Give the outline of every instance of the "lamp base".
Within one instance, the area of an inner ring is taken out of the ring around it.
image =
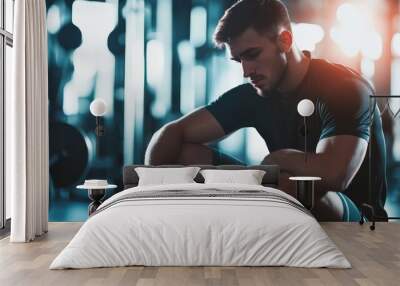
[[[298,182],[297,180],[297,198],[307,209],[312,210],[314,206],[315,199],[314,190],[315,185],[315,181],[303,181],[299,180]]]
[[[96,117],[96,125],[95,132],[97,136],[103,136],[105,132],[105,130],[104,126],[101,121],[103,120],[99,117]]]
[[[319,177],[297,176],[299,177],[290,177],[289,180],[296,181],[297,186],[296,193],[297,198],[308,210],[312,210],[314,208],[315,200],[315,181],[318,181],[322,179]]]
[[[101,205],[102,201],[104,198],[106,193],[106,189],[90,189],[88,190],[88,194],[89,198],[93,201],[89,204],[88,209],[88,214],[89,216],[96,211],[99,206]]]

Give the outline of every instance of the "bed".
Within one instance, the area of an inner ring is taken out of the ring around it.
[[[256,169],[265,171],[261,185],[204,183],[200,172],[195,179],[196,183],[138,186],[138,175],[134,169],[143,165],[124,166],[123,173],[124,190],[106,200],[84,224],[72,240],[50,265],[50,269],[109,267],[136,265],[153,266],[273,266],[351,268],[350,264],[343,254],[330,239],[309,211],[302,206],[297,200],[278,189],[279,168],[273,165],[243,166],[212,166],[200,165],[200,169]]]

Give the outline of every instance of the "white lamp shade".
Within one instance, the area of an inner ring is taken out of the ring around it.
[[[312,101],[308,99],[302,99],[298,104],[297,108],[298,112],[301,116],[306,117],[311,116],[314,112],[314,105]]]
[[[93,115],[98,117],[99,116],[104,116],[107,110],[105,101],[104,101],[101,99],[96,99],[92,101],[90,105],[90,111]]]

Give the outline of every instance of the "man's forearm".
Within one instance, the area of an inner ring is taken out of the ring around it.
[[[305,153],[294,149],[283,149],[276,151],[269,154],[264,161],[274,162],[278,164],[282,171],[297,175],[306,175],[315,174],[316,170],[320,171],[320,165],[321,161],[316,154],[307,153],[307,161],[306,163]]]
[[[326,155],[323,154],[307,153],[307,162],[305,159],[304,152],[292,149],[284,149],[270,153],[264,160],[262,164],[278,164],[282,172],[286,172],[298,176],[317,176],[323,179],[321,185],[329,190],[340,191],[343,187],[340,176],[340,170],[335,170],[334,164],[328,164],[329,160]]]
[[[169,125],[162,128],[153,135],[148,146],[146,150],[145,157],[145,164],[157,165],[164,164],[173,164],[177,163],[180,153],[183,142],[182,135],[179,129],[174,127],[173,125]]]

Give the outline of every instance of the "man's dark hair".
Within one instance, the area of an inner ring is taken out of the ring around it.
[[[248,28],[252,27],[260,34],[264,33],[271,37],[276,37],[278,32],[278,28],[282,26],[291,31],[290,19],[287,8],[280,0],[240,0],[230,7],[219,21],[214,34],[214,42],[218,48],[222,48],[225,43],[238,36]]]

